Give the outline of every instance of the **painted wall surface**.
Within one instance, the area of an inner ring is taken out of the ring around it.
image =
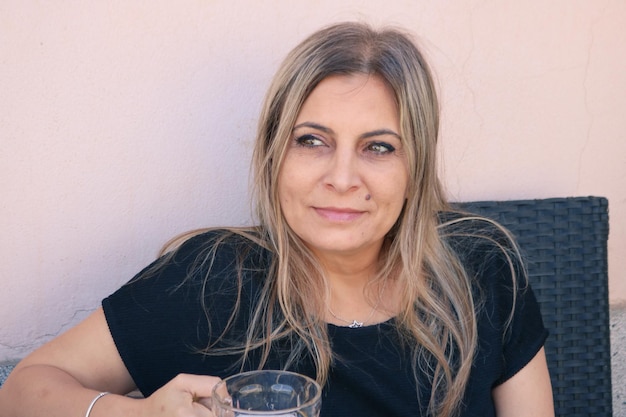
[[[0,9],[0,360],[19,358],[86,316],[99,302],[152,260],[164,241],[181,232],[202,226],[249,224],[248,170],[258,109],[271,76],[286,53],[307,34],[333,21],[352,20],[403,26],[416,34],[438,77],[442,101],[442,158],[444,178],[453,200],[508,199],[596,195],[609,197],[611,214],[610,259],[610,289],[612,303],[626,299],[626,53],[626,2],[620,0],[436,1],[396,0],[312,1],[270,0],[234,2],[226,0],[53,1],[3,0]]]

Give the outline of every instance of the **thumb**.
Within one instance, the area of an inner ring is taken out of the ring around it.
[[[191,398],[195,402],[200,402],[203,400],[210,399],[213,388],[221,379],[217,377],[200,375],[186,374],[180,374],[175,378],[176,384],[180,390],[185,391]]]

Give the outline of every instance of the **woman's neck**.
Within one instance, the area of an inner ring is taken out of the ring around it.
[[[364,288],[378,272],[380,256],[383,247],[382,243],[348,253],[344,252],[323,252],[312,250],[326,273],[326,277],[329,282],[341,287],[347,287],[352,290]]]
[[[325,299],[327,313],[325,318],[328,322],[342,326],[346,326],[353,322],[357,322],[366,325],[382,322],[387,320],[397,314],[396,307],[398,298],[396,281],[395,277],[379,277],[381,247],[374,252],[370,253],[361,252],[350,257],[344,253],[339,255],[335,254],[323,256],[318,258],[324,270],[327,287],[327,292]]]

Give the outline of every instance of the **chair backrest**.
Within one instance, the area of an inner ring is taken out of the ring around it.
[[[550,333],[545,347],[553,386],[556,415],[564,417],[612,417],[612,407],[607,250],[608,228],[608,201],[601,197],[578,197],[534,200],[471,202],[456,204],[463,210],[494,219],[509,229],[516,236],[528,263],[529,280],[541,306],[544,322]]]

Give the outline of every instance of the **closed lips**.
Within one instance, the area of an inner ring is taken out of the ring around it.
[[[366,212],[349,208],[321,207],[313,207],[319,215],[329,220],[338,221],[349,221],[354,220],[358,218]]]

